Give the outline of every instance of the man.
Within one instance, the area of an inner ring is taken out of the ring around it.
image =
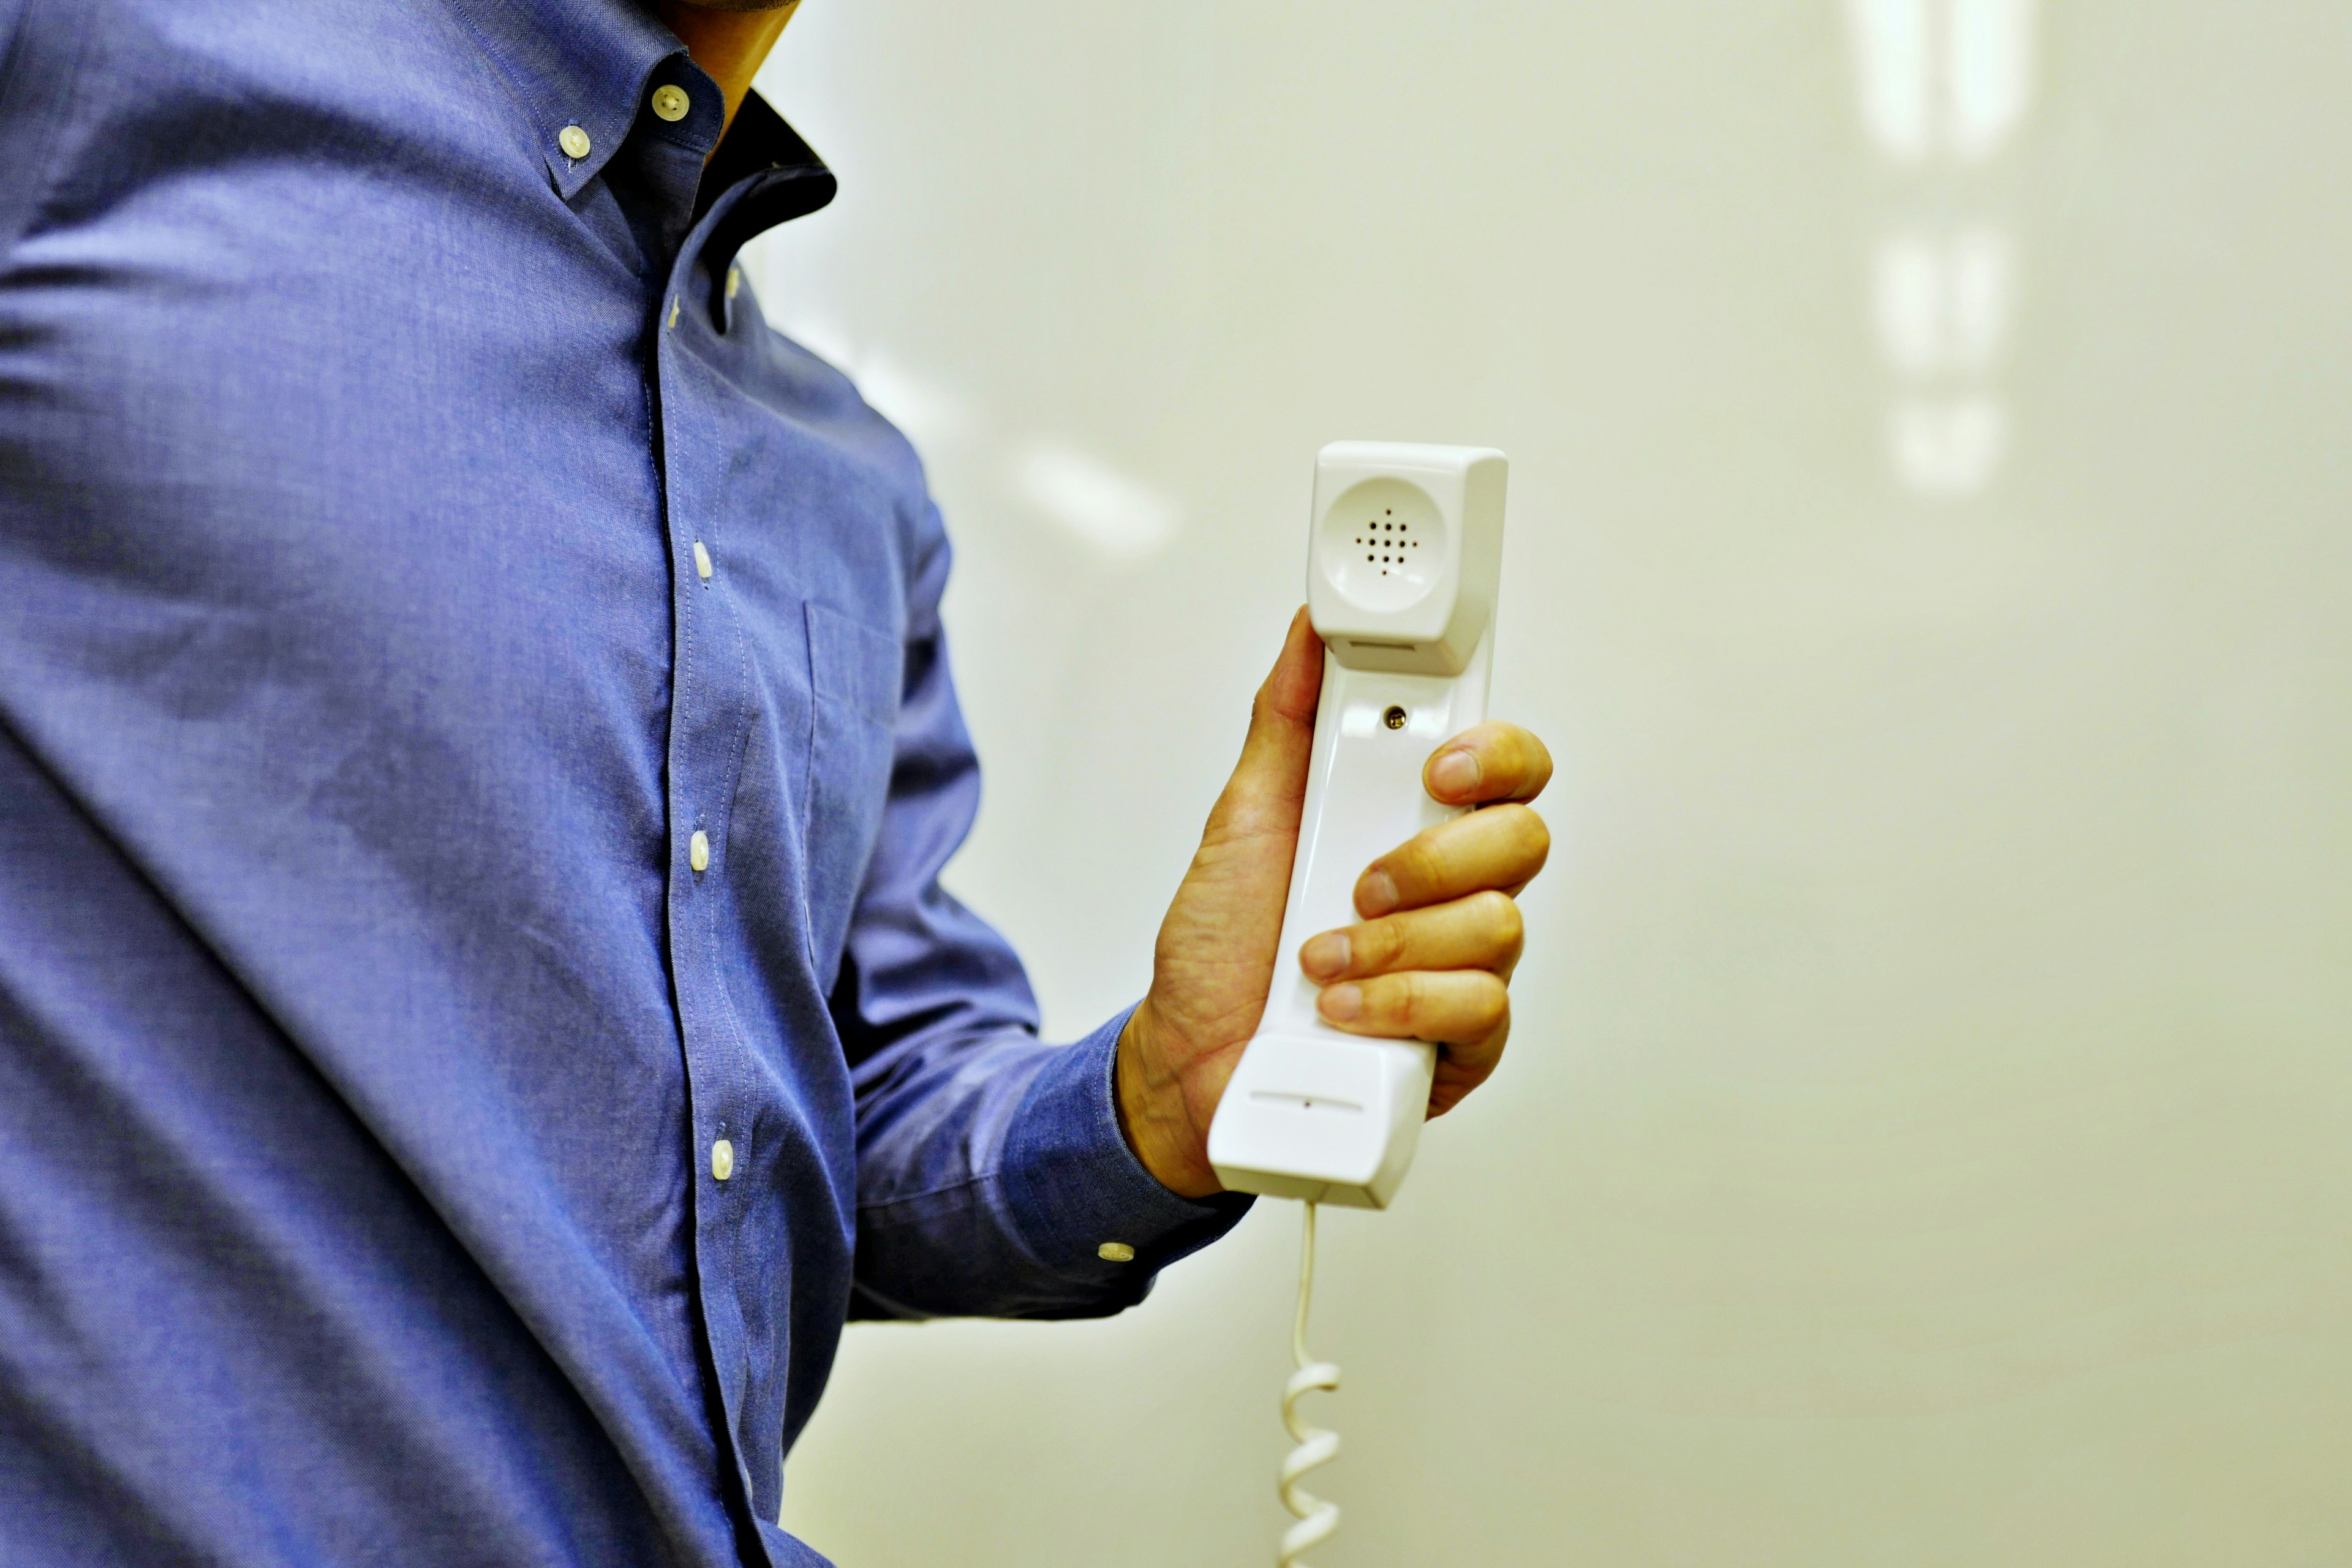
[[[812,1411],[846,1315],[1109,1313],[1238,1216],[1202,1158],[1206,1125],[1278,962],[1304,962],[1340,1027],[1444,1043],[1434,1111],[1476,1086],[1503,1047],[1519,889],[1543,861],[1541,745],[1497,724],[1441,747],[1425,775],[1441,799],[1490,804],[1368,868],[1356,927],[1276,953],[1320,666],[1311,630],[1295,622],[1160,942],[1148,997],[1074,1047],[1045,1047],[1016,958],[935,881],[972,817],[977,769],[950,689],[937,614],[949,553],[913,454],[833,370],[766,330],[733,258],[752,234],[823,205],[834,178],[747,85],[789,15],[602,0],[6,0],[0,99],[0,1561],[13,1563],[806,1563],[819,1559],[777,1529],[781,1455]]]

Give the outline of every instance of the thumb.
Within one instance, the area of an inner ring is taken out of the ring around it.
[[[1324,648],[1303,605],[1295,615],[1277,661],[1254,699],[1250,726],[1238,763],[1211,817],[1207,837],[1253,837],[1268,833],[1296,834],[1304,795],[1324,665]]]

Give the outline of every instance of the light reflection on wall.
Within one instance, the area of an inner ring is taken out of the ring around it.
[[[1108,459],[1057,437],[1020,437],[995,426],[959,392],[932,375],[915,370],[877,346],[859,342],[830,317],[802,312],[777,319],[779,330],[854,378],[866,400],[900,428],[928,462],[946,459],[965,462],[981,453],[996,460],[968,464],[1001,484],[1005,510],[1015,516],[1041,516],[1107,569],[1125,568],[1156,557],[1180,532],[1186,518],[1178,500]],[[791,298],[784,281],[766,266],[772,252],[762,250],[751,261],[762,297]]]
[[[2011,142],[2029,105],[2032,72],[2033,0],[1847,0],[1864,128],[1895,184],[1894,212],[1872,249],[1869,305],[1881,353],[1896,384],[1885,424],[1890,465],[1904,488],[1921,496],[1964,497],[1982,490],[1998,473],[2011,445],[2010,416],[1995,382],[2018,295],[2017,243],[1994,213],[1988,167]]]

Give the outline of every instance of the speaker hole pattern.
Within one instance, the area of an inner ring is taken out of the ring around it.
[[[1384,509],[1383,518],[1368,522],[1366,534],[1356,538],[1354,542],[1358,546],[1370,546],[1364,559],[1369,563],[1379,563],[1381,575],[1389,575],[1391,565],[1402,565],[1406,559],[1405,551],[1419,548],[1420,541],[1411,538],[1409,523],[1393,521],[1393,509]]]

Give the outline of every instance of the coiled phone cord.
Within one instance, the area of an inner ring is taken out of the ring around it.
[[[1278,1568],[1307,1568],[1297,1561],[1301,1553],[1329,1538],[1337,1531],[1340,1510],[1335,1503],[1313,1496],[1297,1484],[1301,1477],[1336,1458],[1340,1444],[1337,1433],[1304,1424],[1297,1415],[1297,1401],[1308,1392],[1337,1390],[1341,1371],[1334,1363],[1311,1361],[1306,1341],[1314,1268],[1317,1205],[1306,1204],[1300,1284],[1293,1342],[1295,1371],[1286,1383],[1282,1404],[1284,1424],[1297,1446],[1285,1457],[1280,1472],[1280,1494],[1286,1508],[1299,1520],[1282,1537],[1277,1557]]]

